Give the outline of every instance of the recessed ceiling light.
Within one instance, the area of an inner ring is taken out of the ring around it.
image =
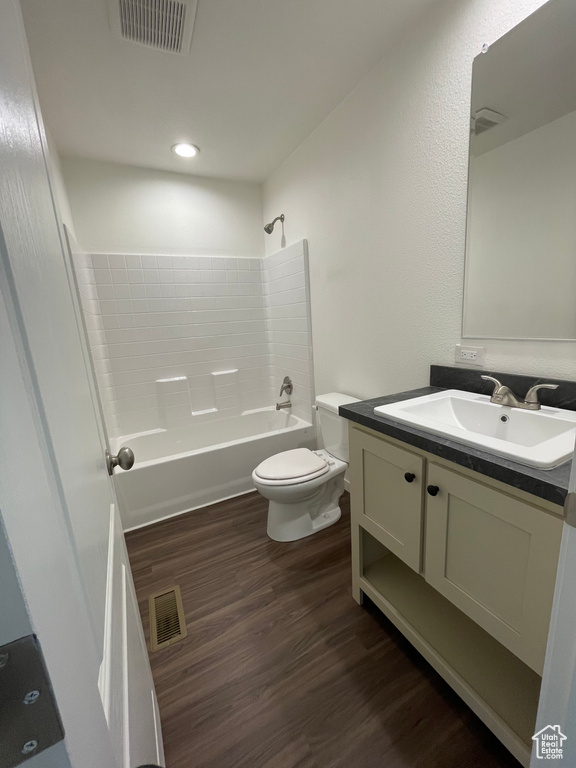
[[[179,143],[172,146],[172,151],[179,156],[189,158],[193,157],[199,153],[199,148],[191,144],[185,143]]]

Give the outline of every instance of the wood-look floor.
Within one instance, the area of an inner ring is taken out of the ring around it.
[[[167,768],[516,768],[517,762],[381,613],[371,603],[359,608],[350,595],[349,495],[342,498],[343,518],[339,523],[309,538],[289,544],[274,543],[266,537],[267,501],[252,493],[126,535],[144,627],[148,636],[148,594],[179,583],[187,619],[188,637],[178,644],[150,655],[162,721]]]

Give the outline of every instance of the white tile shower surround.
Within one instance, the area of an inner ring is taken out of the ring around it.
[[[283,376],[289,373],[294,381],[293,412],[309,422],[313,388],[311,360],[308,275],[305,241],[264,259],[185,256],[92,255],[83,275],[81,293],[109,431],[114,437],[166,427],[189,420],[192,425],[275,404]]]
[[[272,385],[272,398],[276,403],[284,375],[289,372],[294,385],[294,392],[291,398],[293,404],[292,413],[305,420],[309,420],[314,393],[310,310],[309,274],[306,241],[301,241],[261,260],[263,276],[262,282],[266,311],[266,326],[268,338],[270,361],[270,373]]]
[[[81,304],[83,309],[89,345],[95,365],[95,372],[107,429],[112,436],[118,434],[118,425],[114,408],[107,393],[112,384],[112,376],[101,362],[106,354],[106,341],[91,258],[88,254],[77,252],[73,256]]]

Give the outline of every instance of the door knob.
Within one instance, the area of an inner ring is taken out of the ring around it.
[[[407,471],[404,475],[404,479],[409,483],[412,483],[416,477],[414,473],[408,472]]]
[[[427,491],[430,496],[435,496],[437,495],[439,491],[439,487],[435,485],[428,485],[427,487]]]
[[[133,451],[129,448],[124,446],[118,450],[118,454],[115,456],[111,455],[110,451],[106,449],[106,462],[108,473],[111,477],[113,474],[114,467],[118,466],[125,471],[131,469],[134,464],[135,459]]]

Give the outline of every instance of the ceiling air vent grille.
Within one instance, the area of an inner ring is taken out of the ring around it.
[[[177,585],[167,590],[163,590],[150,596],[149,600],[150,614],[150,626],[151,650],[155,651],[177,642],[187,636],[187,632],[180,590]]]
[[[178,54],[185,54],[189,53],[191,43],[197,0],[109,0],[111,26],[114,33],[123,39],[158,50]]]
[[[482,108],[477,111],[473,117],[473,126],[475,135],[478,135],[506,121],[507,117],[504,115],[488,108]]]

